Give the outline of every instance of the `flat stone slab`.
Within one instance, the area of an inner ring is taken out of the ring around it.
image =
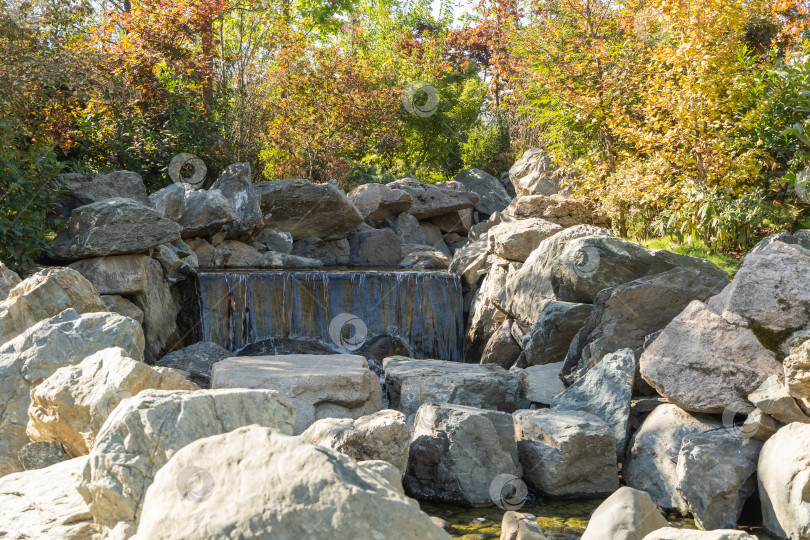
[[[243,357],[231,357],[215,364],[212,371],[211,388],[243,388],[276,390],[291,401],[297,413],[293,434],[300,434],[315,421],[326,418],[356,418],[379,411],[382,405],[380,384],[376,376],[368,367],[366,359],[360,356],[344,354],[324,355],[311,354]]]

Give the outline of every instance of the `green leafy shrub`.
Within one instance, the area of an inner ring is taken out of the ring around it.
[[[35,259],[50,246],[60,223],[50,221],[48,214],[58,202],[61,183],[56,177],[61,167],[51,147],[24,149],[24,144],[15,137],[13,127],[5,121],[0,121],[0,259],[8,266],[19,273],[24,273],[35,263]]]

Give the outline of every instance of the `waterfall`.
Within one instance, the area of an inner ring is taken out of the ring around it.
[[[206,341],[213,341],[234,352],[257,342],[279,338],[291,338],[326,344],[338,350],[352,352],[376,336],[398,337],[414,358],[432,358],[463,362],[464,329],[462,292],[458,276],[446,272],[320,271],[238,271],[234,272],[200,272],[198,276],[200,295],[201,338]]]

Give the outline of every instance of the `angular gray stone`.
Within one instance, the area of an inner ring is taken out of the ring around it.
[[[241,427],[255,424],[286,434],[291,434],[296,413],[289,401],[276,392],[257,390],[232,390],[204,391],[195,392],[147,390],[121,402],[102,427],[83,473],[78,490],[88,504],[91,514],[107,535],[128,537],[135,533],[141,513],[141,507],[146,493],[156,474],[178,450],[199,439],[232,431]]]
[[[754,409],[746,418],[741,429],[741,433],[745,437],[764,442],[777,432],[782,425],[772,418],[758,409]]]
[[[0,302],[0,345],[10,341],[41,321],[57,315],[66,309],[72,308],[79,313],[102,312],[107,310],[105,304],[90,282],[75,270],[57,267],[43,269],[20,283],[4,301]]]
[[[52,465],[45,468],[16,473],[0,478],[0,504],[3,514],[0,524],[0,537],[11,539],[36,539],[91,540],[98,538],[98,531],[86,504],[74,487],[87,460],[86,456]]]
[[[534,147],[526,150],[509,170],[509,179],[515,188],[517,196],[538,194],[549,195],[565,191],[560,182],[566,178],[564,174],[553,166],[550,158],[546,156],[540,148]]]
[[[294,240],[314,236],[326,241],[345,237],[364,221],[359,211],[339,189],[331,184],[314,184],[307,180],[287,179],[277,181],[256,183],[255,187],[261,198],[261,209],[265,216],[265,225],[280,230],[290,232]]]
[[[272,228],[265,228],[253,236],[253,240],[266,245],[269,250],[281,253],[290,253],[293,248],[293,242],[292,235],[288,232],[282,231]]]
[[[31,470],[42,469],[70,459],[60,443],[55,441],[38,441],[29,443],[24,446],[17,452],[17,456],[24,470]]]
[[[807,500],[810,489],[810,424],[792,423],[782,428],[764,443],[758,460],[758,486],[762,509],[764,527],[777,537],[804,540],[810,536],[810,505]]]
[[[792,347],[791,346],[790,355],[783,362],[786,384],[790,395],[799,399],[806,399],[810,398],[810,339]]]
[[[371,183],[361,185],[347,194],[348,199],[356,206],[364,220],[376,222],[391,218],[410,209],[413,203],[412,197],[407,192],[382,184]]]
[[[421,246],[422,249],[418,249],[408,252],[399,264],[400,268],[424,270],[443,270],[448,268],[450,261],[443,253],[428,246]],[[407,249],[413,249],[414,245],[411,244],[407,246],[402,246],[403,252]]]
[[[527,367],[517,373],[519,398],[523,402],[517,407],[528,409],[532,403],[547,405],[551,405],[555,397],[566,389],[559,376],[562,362]]]
[[[141,255],[123,255],[119,256],[101,257],[85,259],[71,264],[69,268],[77,271],[90,281],[99,293],[103,295],[114,294],[140,294],[146,292],[147,282],[145,263],[149,258]]]
[[[459,233],[466,234],[472,225],[472,209],[466,209],[436,216],[430,218],[430,223],[436,226],[443,233]]]
[[[26,431],[31,390],[61,367],[78,363],[91,354],[110,347],[122,347],[132,359],[143,360],[144,337],[140,325],[131,319],[107,312],[79,314],[72,309],[67,309],[57,316],[41,321],[16,338],[0,346],[0,394],[3,398],[0,404],[0,476],[21,470],[21,466],[16,454],[29,440]]]
[[[637,280],[601,291],[596,297],[592,311],[574,340],[567,355],[563,375],[569,383],[574,381],[600,362],[604,355],[628,346],[640,356],[646,337],[664,328],[694,300],[705,301],[719,292],[728,284],[728,278],[703,273],[691,268],[677,268],[672,270]]]
[[[551,363],[561,363],[565,360],[570,345],[592,311],[592,305],[550,300],[541,300],[539,316],[532,326],[525,339],[524,348],[517,362],[518,367],[526,367]]]
[[[631,349],[627,348],[605,356],[599,364],[554,399],[552,407],[556,410],[574,410],[587,412],[602,419],[609,427],[615,439],[616,454],[619,461],[623,461],[628,434],[631,400],[636,370],[635,355]]]
[[[510,264],[492,264],[486,276],[483,280],[475,296],[470,312],[467,326],[468,330],[465,342],[465,357],[467,362],[478,362],[488,341],[492,335],[507,317],[505,313],[496,307],[495,301],[502,294],[509,276],[517,271],[516,263]]]
[[[521,352],[520,348],[513,337],[512,332],[512,328],[514,321],[511,319],[506,319],[490,338],[482,354],[480,364],[496,364],[507,370],[514,364]]]
[[[677,490],[699,527],[704,530],[725,529],[735,529],[745,502],[756,489],[756,473],[758,457],[763,443],[742,436],[738,430],[726,429],[686,436],[682,442],[676,471],[677,477]]]
[[[782,382],[780,374],[774,374],[769,377],[754,391],[748,395],[748,400],[759,410],[778,421],[786,424],[794,422],[810,423],[810,418],[804,412],[794,398],[790,395]]]
[[[351,239],[351,250],[349,266],[377,266],[398,267],[402,259],[400,241],[396,234],[389,228],[358,232]]]
[[[466,287],[471,288],[475,287],[482,277],[479,271],[484,269],[488,255],[488,237],[486,234],[480,239],[469,243],[461,249],[457,250],[453,256],[449,269],[452,272],[461,275],[463,283]]]
[[[319,260],[296,256],[296,255],[268,251],[263,254],[259,266],[266,269],[315,269],[324,267],[323,262]]]
[[[338,265],[338,259],[333,250],[329,249],[328,244],[319,238],[311,237],[295,241],[291,254],[296,256],[319,260],[326,266],[334,266]]]
[[[722,427],[720,421],[708,415],[692,415],[672,404],[663,404],[658,406],[649,414],[631,440],[625,458],[622,471],[625,482],[629,486],[649,493],[657,505],[666,510],[674,510],[687,511],[685,502],[677,490],[678,480],[676,468],[683,440],[689,435],[716,430]]]
[[[204,236],[220,231],[223,227],[235,221],[236,217],[227,198],[217,189],[205,190],[199,190],[185,189],[181,213],[177,220],[183,228],[181,235],[185,238],[192,238]]]
[[[176,223],[163,217],[151,208],[128,199],[118,197],[85,205],[74,210],[65,228],[57,236],[55,245],[50,250],[51,257],[58,260],[72,260],[100,256],[119,255],[144,252],[159,245],[179,239],[181,227]]]
[[[425,236],[425,244],[429,245],[445,254],[448,258],[453,256],[445,242],[443,234],[439,227],[431,223],[423,222],[419,225]]]
[[[120,197],[129,199],[143,205],[149,206],[149,199],[146,188],[140,175],[134,172],[126,171],[117,171],[107,174],[93,174],[89,175],[75,174],[69,174],[61,175],[65,182],[61,195],[59,206],[56,212],[59,218],[65,220],[69,219],[72,211],[79,207],[107,199]]]
[[[224,264],[226,268],[256,268],[262,265],[263,254],[254,247],[238,240],[224,240],[217,248],[223,253],[224,259]]]
[[[479,195],[481,199],[475,207],[476,211],[488,216],[495,212],[503,210],[510,203],[512,198],[498,179],[483,170],[473,168],[471,169],[464,169],[457,174],[454,180],[461,183],[468,190],[474,192]]]
[[[745,257],[742,265],[731,284],[708,304],[730,322],[751,327],[764,342],[776,341],[775,346],[796,331],[805,328],[810,324],[810,290],[807,286],[807,280],[810,275],[810,251],[801,246],[775,241],[760,250]]]
[[[147,277],[147,289],[145,293],[132,296],[132,301],[144,314],[143,329],[146,342],[145,351],[145,360],[149,363],[154,363],[165,354],[177,346],[180,341],[176,321],[180,309],[173,297],[161,265],[156,259],[150,259],[145,262]]]
[[[207,240],[200,238],[192,238],[187,241],[189,245],[197,257],[200,269],[219,269],[224,267],[224,254],[217,248],[210,244]]]
[[[591,224],[601,226],[609,226],[608,220],[595,215],[589,206],[584,202],[572,199],[565,195],[559,194],[552,195],[528,195],[516,197],[504,211],[505,215],[518,219],[539,218],[559,225],[566,228],[584,224]]]
[[[500,540],[546,540],[546,537],[541,533],[537,518],[532,514],[512,511],[505,512],[502,520]]]
[[[22,281],[16,273],[0,262],[0,303],[7,298],[11,290]]]
[[[501,367],[494,365],[464,364],[455,362],[436,360],[418,360],[397,356],[384,359],[385,385],[389,406],[404,413],[410,424],[422,403],[440,404],[445,403],[469,406],[484,409],[511,412],[515,410],[517,391],[517,379]]]
[[[666,398],[687,411],[722,414],[726,409],[738,412],[749,412],[753,408],[746,398],[769,377],[782,372],[782,366],[775,358],[774,354],[761,345],[751,330],[729,323],[701,302],[695,300],[669,324],[644,352],[639,360],[641,377]]]
[[[235,218],[234,222],[224,226],[227,238],[247,239],[253,231],[261,228],[263,224],[261,202],[259,196],[254,188],[251,176],[251,168],[249,163],[235,163],[227,167],[212,186],[211,190],[219,190],[228,202],[231,211]]]
[[[488,232],[489,252],[506,259],[523,262],[540,244],[544,240],[563,230],[561,226],[542,219],[530,218],[502,223],[491,228]]]
[[[414,178],[407,177],[388,184],[388,187],[393,188],[407,192],[413,198],[413,203],[408,212],[413,216],[420,220],[468,208],[472,208],[480,202],[480,196],[470,191],[463,191],[422,183]]]
[[[313,445],[298,437],[290,437],[255,426],[249,426],[232,432],[196,441],[178,452],[157,474],[144,502],[138,538],[160,539],[195,538],[218,539],[237,538],[288,539],[313,539],[324,538],[347,539],[417,538],[425,540],[450,540],[449,536],[431,522],[430,518],[420,510],[417,502],[408,498],[373,468],[331,450]],[[200,472],[196,477],[185,471]]]
[[[742,531],[728,529],[722,530],[707,531],[685,530],[681,528],[669,527],[665,527],[657,530],[645,536],[643,540],[757,540],[757,537]]]
[[[379,411],[382,407],[380,382],[369,368],[366,359],[360,356],[343,354],[321,355],[298,354],[288,355],[245,357],[231,357],[214,365],[211,381],[212,388],[257,388],[274,390],[289,399],[297,412],[294,433],[300,434],[316,421],[325,418],[356,418]]]
[[[806,249],[810,250],[810,230],[805,229],[797,231],[793,234],[785,232],[774,234],[763,239],[750,250],[747,254],[756,253],[761,251],[771,244],[778,241],[787,244],[791,244],[798,245]]]
[[[408,465],[403,484],[407,493],[417,498],[469,505],[488,505],[494,503],[491,492],[493,482],[504,474],[508,478],[520,478],[521,472],[511,416],[507,413],[451,404],[423,404],[416,414],[410,443]]]
[[[654,531],[668,526],[668,522],[660,512],[648,493],[625,486],[623,486],[606,499],[592,514],[581,540],[641,540]]]
[[[422,229],[418,220],[408,213],[400,213],[393,221],[393,228],[402,244],[416,244],[425,245],[427,241],[425,233]]]
[[[181,370],[188,373],[190,379],[202,388],[210,387],[212,369],[216,363],[232,356],[231,352],[217,344],[212,342],[199,342],[170,353],[166,355],[157,362],[158,366]]]
[[[410,433],[404,413],[393,410],[383,410],[378,412],[355,419],[324,418],[315,422],[301,434],[302,438],[312,443],[333,449],[358,461],[381,460],[389,463],[398,469],[400,478],[405,472],[408,460],[408,452]]]
[[[583,497],[610,494],[619,487],[617,464],[615,452],[616,442],[609,428],[601,419],[585,412],[542,409],[538,410],[524,410],[514,413],[515,434],[520,460],[523,467],[523,479],[528,486],[552,497]]]

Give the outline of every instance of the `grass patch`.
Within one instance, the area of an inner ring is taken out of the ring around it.
[[[701,242],[697,243],[680,243],[675,239],[671,237],[666,237],[639,241],[641,244],[649,249],[664,249],[682,254],[700,258],[708,260],[728,273],[729,279],[732,279],[740,267],[740,261],[734,256],[726,253],[714,251]]]

